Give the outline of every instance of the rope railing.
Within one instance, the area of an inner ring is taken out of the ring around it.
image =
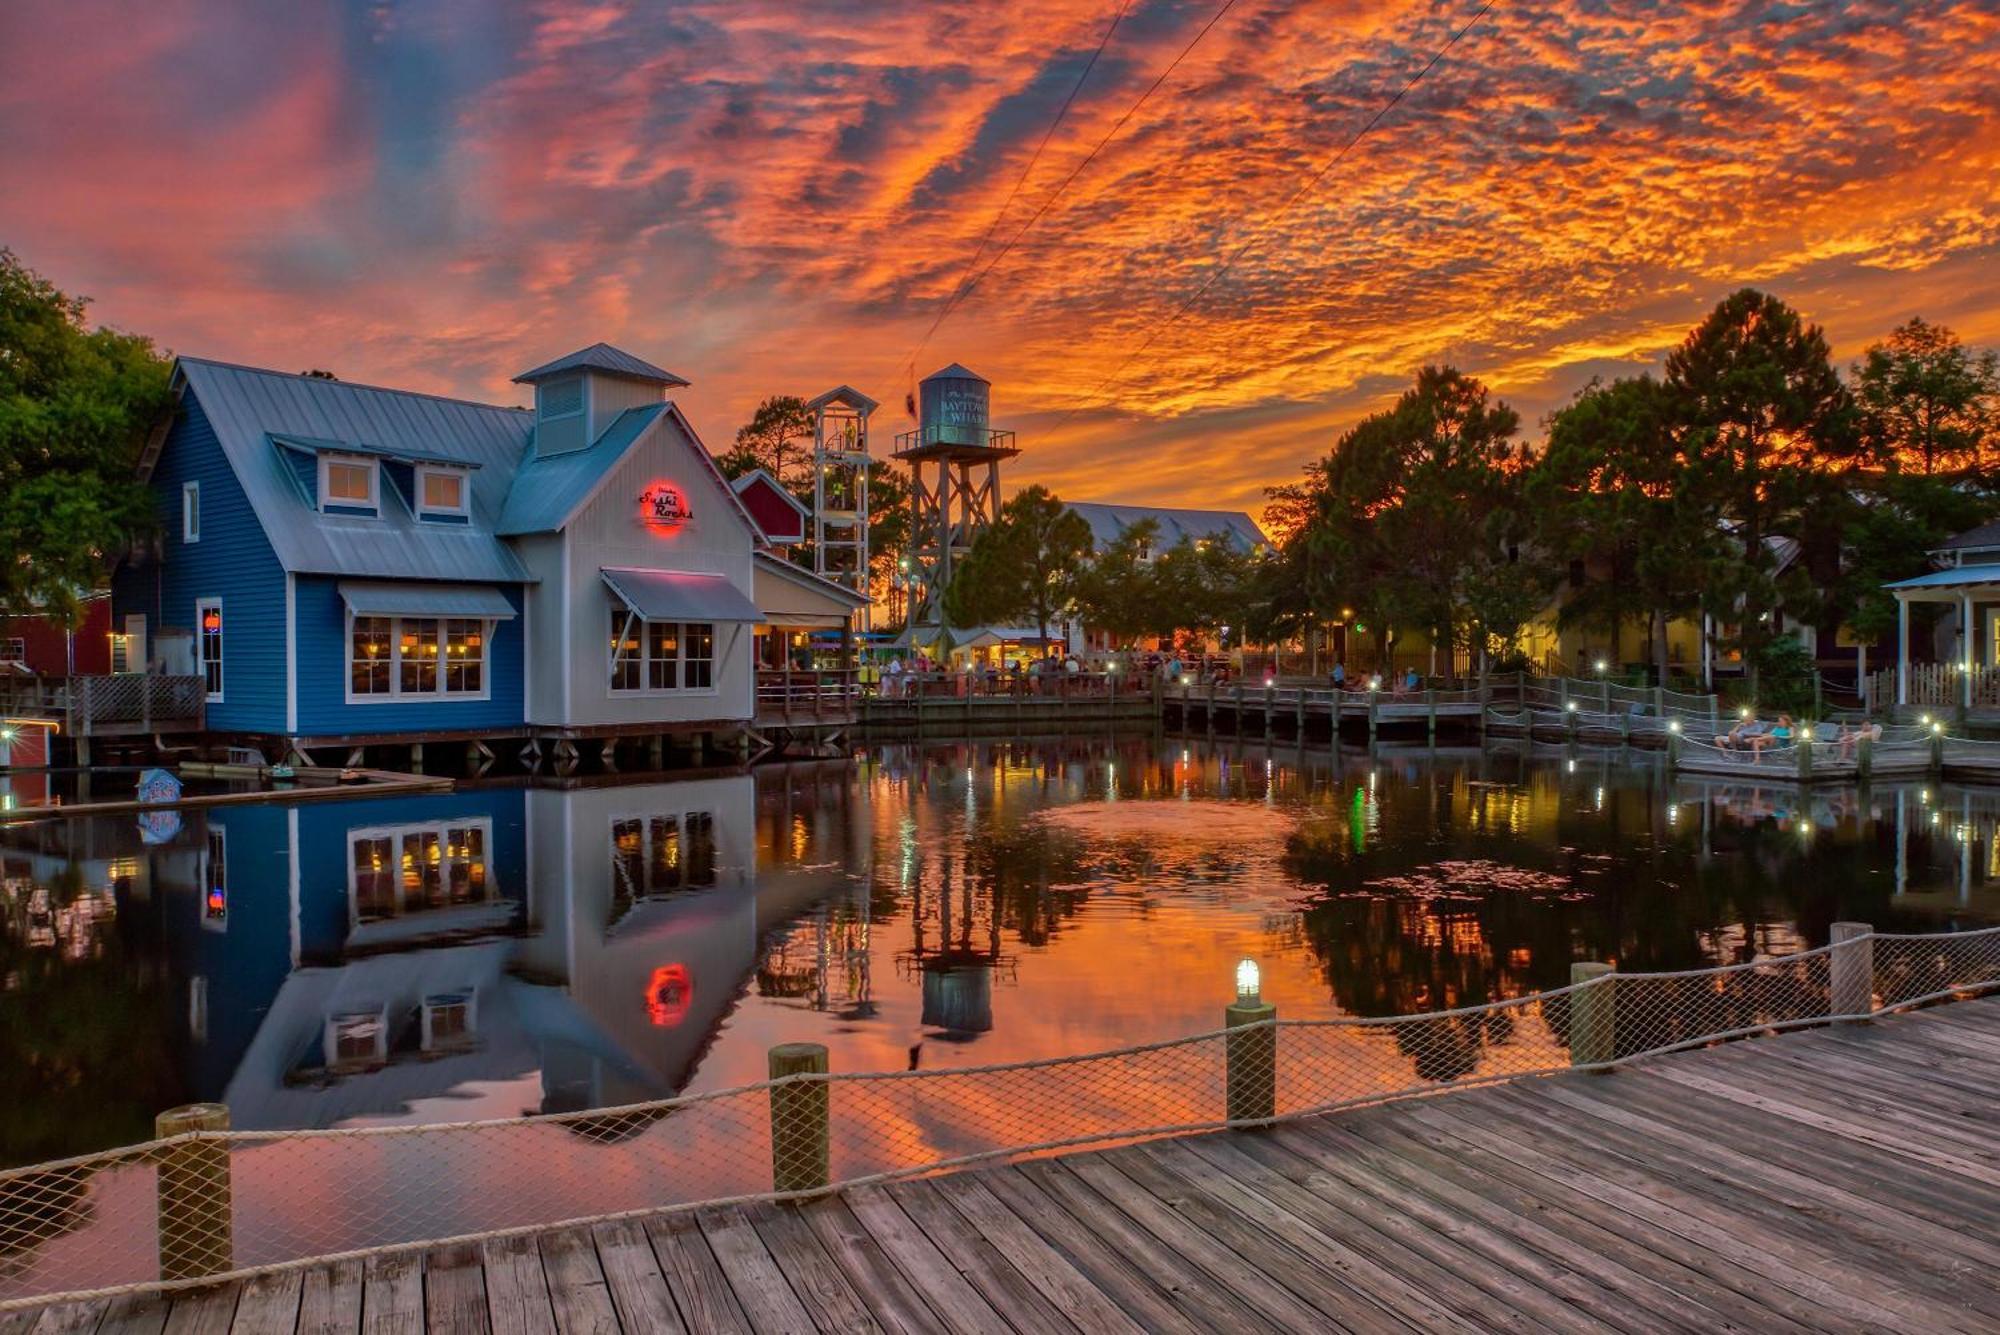
[[[1224,1029],[1105,1052],[929,1071],[827,1073],[825,1048],[803,1043],[772,1049],[772,1080],[624,1107],[455,1124],[296,1131],[230,1131],[218,1104],[164,1113],[162,1130],[209,1126],[130,1147],[0,1172],[0,1310],[136,1289],[171,1287],[388,1251],[475,1240],[726,1201],[785,1198],[974,1164],[1178,1133],[1248,1125],[1581,1067],[1598,1069],[1714,1041],[1883,1014],[1896,1008],[2000,989],[2000,928],[1930,935],[1878,934],[1860,924],[1835,924],[1832,945],[1749,963],[1669,973],[1623,974],[1580,963],[1570,986],[1481,1005],[1400,1017],[1281,1020],[1253,996],[1228,1009]]]

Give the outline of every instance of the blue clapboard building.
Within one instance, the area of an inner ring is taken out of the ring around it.
[[[770,545],[668,394],[685,379],[600,343],[516,376],[534,392],[533,408],[502,407],[190,358],[176,364],[176,419],[145,465],[163,536],[151,558],[127,562],[114,581],[114,609],[128,663],[203,680],[208,732],[312,761],[314,748],[519,738],[563,752],[581,738],[739,732],[754,716],[758,570]],[[809,590],[843,618],[858,600],[831,585]]]

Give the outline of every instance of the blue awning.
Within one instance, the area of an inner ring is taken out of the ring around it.
[[[755,623],[764,619],[754,602],[722,575],[688,572],[625,568],[603,568],[600,573],[606,585],[632,612],[647,620],[692,622]]]
[[[513,619],[517,615],[503,592],[494,586],[395,581],[342,581],[337,588],[349,611],[356,615],[458,617],[497,620]]]
[[[1935,589],[2000,583],[2000,564],[1983,564],[1946,568],[1912,578],[1883,585],[1886,590]]]

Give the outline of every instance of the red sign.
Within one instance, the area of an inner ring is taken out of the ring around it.
[[[648,487],[640,496],[642,522],[655,527],[678,527],[692,518],[692,511],[684,492],[674,484],[662,482]]]
[[[691,1006],[693,989],[690,974],[684,965],[668,964],[654,969],[646,989],[646,1007],[650,1023],[657,1027],[675,1027],[685,1019]]]

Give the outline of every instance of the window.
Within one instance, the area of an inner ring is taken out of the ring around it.
[[[218,599],[204,599],[196,602],[197,646],[198,665],[205,682],[207,701],[222,702],[224,692],[224,640],[222,600]]]
[[[414,913],[484,903],[492,898],[492,883],[487,856],[490,839],[490,822],[464,820],[352,831],[349,836],[350,919],[356,925],[393,919]]]
[[[191,481],[184,484],[182,493],[183,505],[183,541],[189,543],[198,542],[200,537],[200,491],[198,482]]]
[[[425,997],[422,1010],[420,1043],[424,1052],[468,1046],[475,1037],[475,992],[468,990],[433,994]]]
[[[610,833],[614,887],[613,922],[638,901],[683,890],[713,887],[717,882],[718,863],[714,815],[708,811],[614,819]]]
[[[351,617],[349,631],[349,702],[404,699],[412,696],[435,697],[463,696],[484,698],[487,688],[485,661],[494,622],[479,618],[394,617],[358,615]]]
[[[660,692],[713,689],[714,626],[709,623],[685,623],[644,620],[615,598],[610,605],[610,685],[613,692]]]
[[[322,455],[320,462],[320,498],[323,511],[376,513],[377,466],[374,460]]]
[[[416,474],[418,513],[420,517],[440,516],[445,517],[463,517],[469,513],[467,479],[462,471],[433,468],[420,468]]]
[[[0,638],[0,663],[26,665],[25,639],[21,637]]]
[[[339,1013],[327,1018],[323,1042],[329,1067],[338,1070],[376,1065],[387,1059],[387,1028],[383,1011],[379,1010]]]

